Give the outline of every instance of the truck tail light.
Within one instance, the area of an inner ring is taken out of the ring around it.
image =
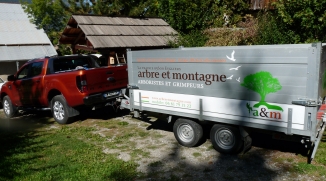
[[[87,93],[88,91],[86,76],[87,75],[80,75],[76,77],[76,84],[78,88],[81,93]]]

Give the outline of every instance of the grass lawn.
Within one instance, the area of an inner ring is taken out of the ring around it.
[[[93,128],[85,127],[75,127],[79,123],[68,125],[60,125],[56,123],[50,118],[44,118],[36,123],[32,121],[28,121],[24,124],[22,118],[14,119],[9,123],[0,114],[0,120],[2,123],[0,129],[0,180],[17,180],[21,181],[28,180],[36,181],[40,180],[44,181],[49,180],[116,180],[133,180],[136,176],[136,164],[130,160],[126,162],[117,158],[115,154],[106,154],[102,152],[102,147],[88,140],[98,140],[98,136],[90,133]],[[6,129],[6,124],[17,124],[14,129]],[[27,124],[33,125],[33,128],[28,128]],[[35,119],[39,119],[37,116]]]

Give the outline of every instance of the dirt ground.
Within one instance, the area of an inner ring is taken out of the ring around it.
[[[111,149],[103,148],[103,153],[108,154],[116,154],[118,158],[127,161],[131,159],[135,160],[138,164],[138,171],[141,174],[137,180],[141,181],[156,180],[161,180],[214,181],[239,181],[271,181],[288,180],[305,181],[309,180],[313,181],[326,180],[324,176],[320,177],[303,174],[297,174],[297,172],[293,172],[293,165],[305,162],[305,150],[301,144],[292,144],[278,140],[273,140],[269,135],[257,134],[252,135],[253,143],[251,149],[244,154],[234,155],[227,155],[219,153],[212,148],[209,138],[199,147],[189,148],[179,145],[174,137],[171,124],[169,124],[164,120],[151,117],[145,120],[134,119],[130,114],[122,114],[113,118],[126,122],[130,125],[141,129],[149,133],[149,135],[162,135],[158,137],[150,136],[140,139],[130,139],[129,141],[137,144],[128,151],[122,151],[118,149]],[[83,115],[82,124],[86,124],[90,126],[97,127],[97,131],[93,133],[103,136],[103,132],[108,130],[100,127],[98,122],[103,121],[110,121],[111,117],[106,116],[107,112],[93,112]],[[131,154],[133,149],[140,149],[151,153],[147,157],[138,156],[137,159],[133,159],[134,155]],[[52,128],[60,127],[56,122],[51,125],[46,125]],[[97,116],[88,116],[91,115],[97,114]],[[4,111],[0,109],[1,114]]]

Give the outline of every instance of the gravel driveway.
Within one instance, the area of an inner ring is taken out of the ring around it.
[[[227,181],[234,180],[263,181],[296,180],[300,181],[315,180],[319,180],[323,178],[317,178],[307,175],[301,175],[291,172],[292,163],[306,161],[304,157],[306,153],[301,144],[294,144],[271,139],[268,135],[258,134],[253,135],[253,145],[251,149],[244,154],[236,155],[223,155],[214,150],[209,140],[197,147],[191,148],[184,147],[178,144],[172,131],[172,126],[165,121],[153,117],[145,121],[133,118],[129,115],[127,116],[119,117],[120,121],[125,121],[134,126],[148,131],[152,135],[159,134],[163,137],[149,137],[142,139],[131,139],[130,141],[137,143],[135,149],[139,149],[150,152],[149,157],[141,157],[136,161],[139,164],[138,171],[147,175],[142,179],[137,180],[170,180],[207,181]],[[119,153],[119,158],[125,160],[132,159],[128,152],[120,152],[117,150],[104,150],[108,153]]]

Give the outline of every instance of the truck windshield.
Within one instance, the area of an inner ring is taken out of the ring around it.
[[[79,56],[81,57],[64,57],[58,58],[53,60],[53,66],[54,72],[63,71],[75,70],[80,69],[86,69],[99,67],[99,66],[96,61],[89,57],[83,57]]]

